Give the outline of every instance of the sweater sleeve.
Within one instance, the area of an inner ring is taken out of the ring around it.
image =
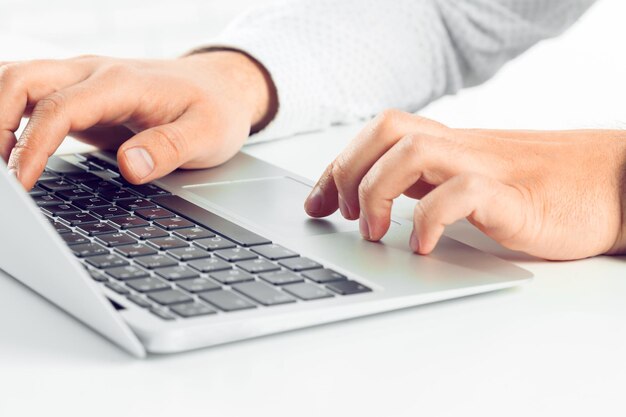
[[[232,48],[244,51],[265,66],[277,88],[279,106],[275,118],[265,129],[251,136],[250,142],[284,137],[297,133],[318,130],[333,125],[367,118],[387,108],[396,108],[414,112],[441,96],[454,93],[464,87],[476,85],[490,78],[501,66],[541,40],[560,34],[593,4],[593,0],[293,0],[266,7],[251,10],[237,18],[207,46]]]

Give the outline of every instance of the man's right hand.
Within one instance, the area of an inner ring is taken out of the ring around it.
[[[68,134],[104,149],[116,149],[121,172],[131,183],[144,183],[165,175],[178,168],[205,168],[223,163],[239,150],[254,127],[265,124],[273,115],[276,105],[275,92],[269,76],[259,64],[242,53],[230,51],[215,51],[197,54],[174,60],[130,60],[88,56],[65,60],[0,63],[0,155],[25,188],[30,189],[41,174],[47,161]],[[23,116],[31,116],[19,140],[15,135]]]

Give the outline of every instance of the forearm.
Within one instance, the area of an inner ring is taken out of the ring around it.
[[[212,44],[243,50],[256,59],[266,68],[277,90],[279,107],[273,123],[253,140],[286,136],[294,133],[313,130],[368,117],[390,106],[413,112],[445,94],[451,94],[465,86],[477,84],[489,78],[505,63],[541,39],[558,34],[572,23],[594,0],[530,0],[522,2],[514,0],[398,0],[391,3],[381,0],[300,0],[251,11],[233,22]]]

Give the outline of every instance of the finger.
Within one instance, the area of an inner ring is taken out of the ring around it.
[[[206,121],[206,110],[192,107],[175,121],[148,129],[138,134],[126,142],[119,148],[117,156],[120,171],[126,179],[132,183],[138,184],[148,182],[166,175],[193,160],[197,159],[198,155],[205,155],[209,153],[218,160],[227,159],[218,154],[219,150],[212,149],[207,142],[205,125]],[[204,161],[202,166],[212,166],[211,158],[200,158]],[[192,163],[189,167],[193,167]]]
[[[525,221],[524,210],[524,198],[518,190],[493,179],[477,174],[461,174],[450,179],[442,184],[430,193],[416,205],[414,213],[414,229],[411,237],[410,244],[413,251],[425,255],[432,252],[444,231],[445,227],[463,218],[467,218],[482,231],[495,240],[511,248],[516,245],[515,238],[517,233],[522,227]]]
[[[53,154],[70,131],[78,131],[87,129],[99,123],[119,123],[129,118],[137,104],[137,98],[124,90],[120,91],[108,88],[103,88],[103,82],[96,76],[83,82],[52,94],[38,101],[34,109],[31,117],[20,138],[13,149],[9,158],[9,168],[15,169],[17,177],[27,189],[31,188],[43,170],[49,156]]]
[[[35,61],[16,63],[1,63],[0,69],[0,148],[4,151],[15,143],[14,132],[19,128],[21,119],[26,112],[29,105],[61,89],[84,80],[89,75],[88,66],[83,62],[69,61]],[[2,156],[5,160],[8,156],[3,152]]]
[[[389,110],[382,113],[371,121],[365,127],[332,164],[331,170],[324,173],[318,182],[320,192],[323,203],[317,215],[326,215],[335,211],[343,200],[342,214],[347,218],[352,219],[358,218],[359,210],[358,186],[362,178],[377,159],[398,141],[402,137],[413,130],[429,134],[438,134],[448,128],[436,122],[408,113],[395,110]],[[338,191],[341,198],[331,196]]]
[[[460,142],[444,137],[437,137],[420,134],[418,135],[408,135],[403,138],[374,164],[362,180],[358,190],[360,205],[360,229],[364,238],[375,241],[381,239],[389,228],[392,203],[394,199],[413,187],[420,181],[432,185],[437,185],[462,172],[470,172],[478,170],[493,171],[491,167],[497,164],[497,157],[493,156],[490,160],[485,160],[485,155],[465,146]]]
[[[332,173],[333,165],[331,164],[326,169],[318,181],[305,201],[304,206],[306,212],[313,217],[324,217],[334,213],[337,209],[339,204],[338,199],[338,191]]]

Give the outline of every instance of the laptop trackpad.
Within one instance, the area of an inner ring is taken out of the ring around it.
[[[338,212],[323,219],[312,219],[305,212],[303,206],[305,200],[311,190],[310,186],[288,177],[236,181],[234,182],[186,186],[186,190],[195,194],[220,207],[225,211],[234,215],[263,229],[277,231],[286,237],[297,237],[326,234],[358,230],[358,224],[344,219]]]

